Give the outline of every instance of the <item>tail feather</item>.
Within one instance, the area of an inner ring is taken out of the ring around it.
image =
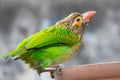
[[[19,58],[20,55],[26,53],[28,51],[26,50],[25,50],[21,48],[22,49],[16,49],[9,52],[3,56],[5,59],[15,59],[15,60]]]

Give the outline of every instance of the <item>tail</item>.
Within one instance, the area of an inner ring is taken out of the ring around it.
[[[11,51],[7,53],[3,56],[5,59],[14,59],[14,60],[18,59],[20,55],[26,53],[27,51],[27,50],[20,48],[22,49],[16,49]]]

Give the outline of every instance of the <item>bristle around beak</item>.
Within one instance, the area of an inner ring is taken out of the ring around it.
[[[89,11],[87,12],[86,12],[82,14],[84,22],[84,23],[89,22],[92,17],[96,14],[96,11]]]

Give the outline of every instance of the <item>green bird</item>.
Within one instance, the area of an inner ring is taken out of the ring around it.
[[[20,59],[24,61],[25,63],[30,64],[28,65],[39,73],[39,74],[45,71],[45,69],[51,66],[55,66],[65,62],[69,60],[75,55],[76,55],[80,48],[82,41],[83,34],[90,19],[95,15],[96,11],[89,11],[82,14],[81,14],[78,12],[71,13],[69,16],[61,20],[54,25],[44,29],[40,31],[35,34],[34,34],[20,42],[17,47],[13,50],[7,53],[4,57],[8,59]]]

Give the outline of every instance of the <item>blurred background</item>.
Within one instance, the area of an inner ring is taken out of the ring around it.
[[[0,0],[0,57],[6,53],[7,52],[15,48],[20,41],[38,31],[44,28],[54,24],[59,20],[67,16],[71,13],[76,11],[82,13],[86,11],[93,10],[97,11],[97,13],[92,20],[91,20],[87,29],[84,36],[83,43],[81,50],[72,60],[68,62],[63,64],[63,66],[69,66],[86,64],[93,63],[107,62],[116,61],[120,61],[120,0]],[[49,75],[48,73],[43,73],[40,79],[36,72],[28,67],[28,65],[24,64],[21,60],[13,61],[9,60],[7,61],[3,59],[0,59],[0,80],[52,80]]]

